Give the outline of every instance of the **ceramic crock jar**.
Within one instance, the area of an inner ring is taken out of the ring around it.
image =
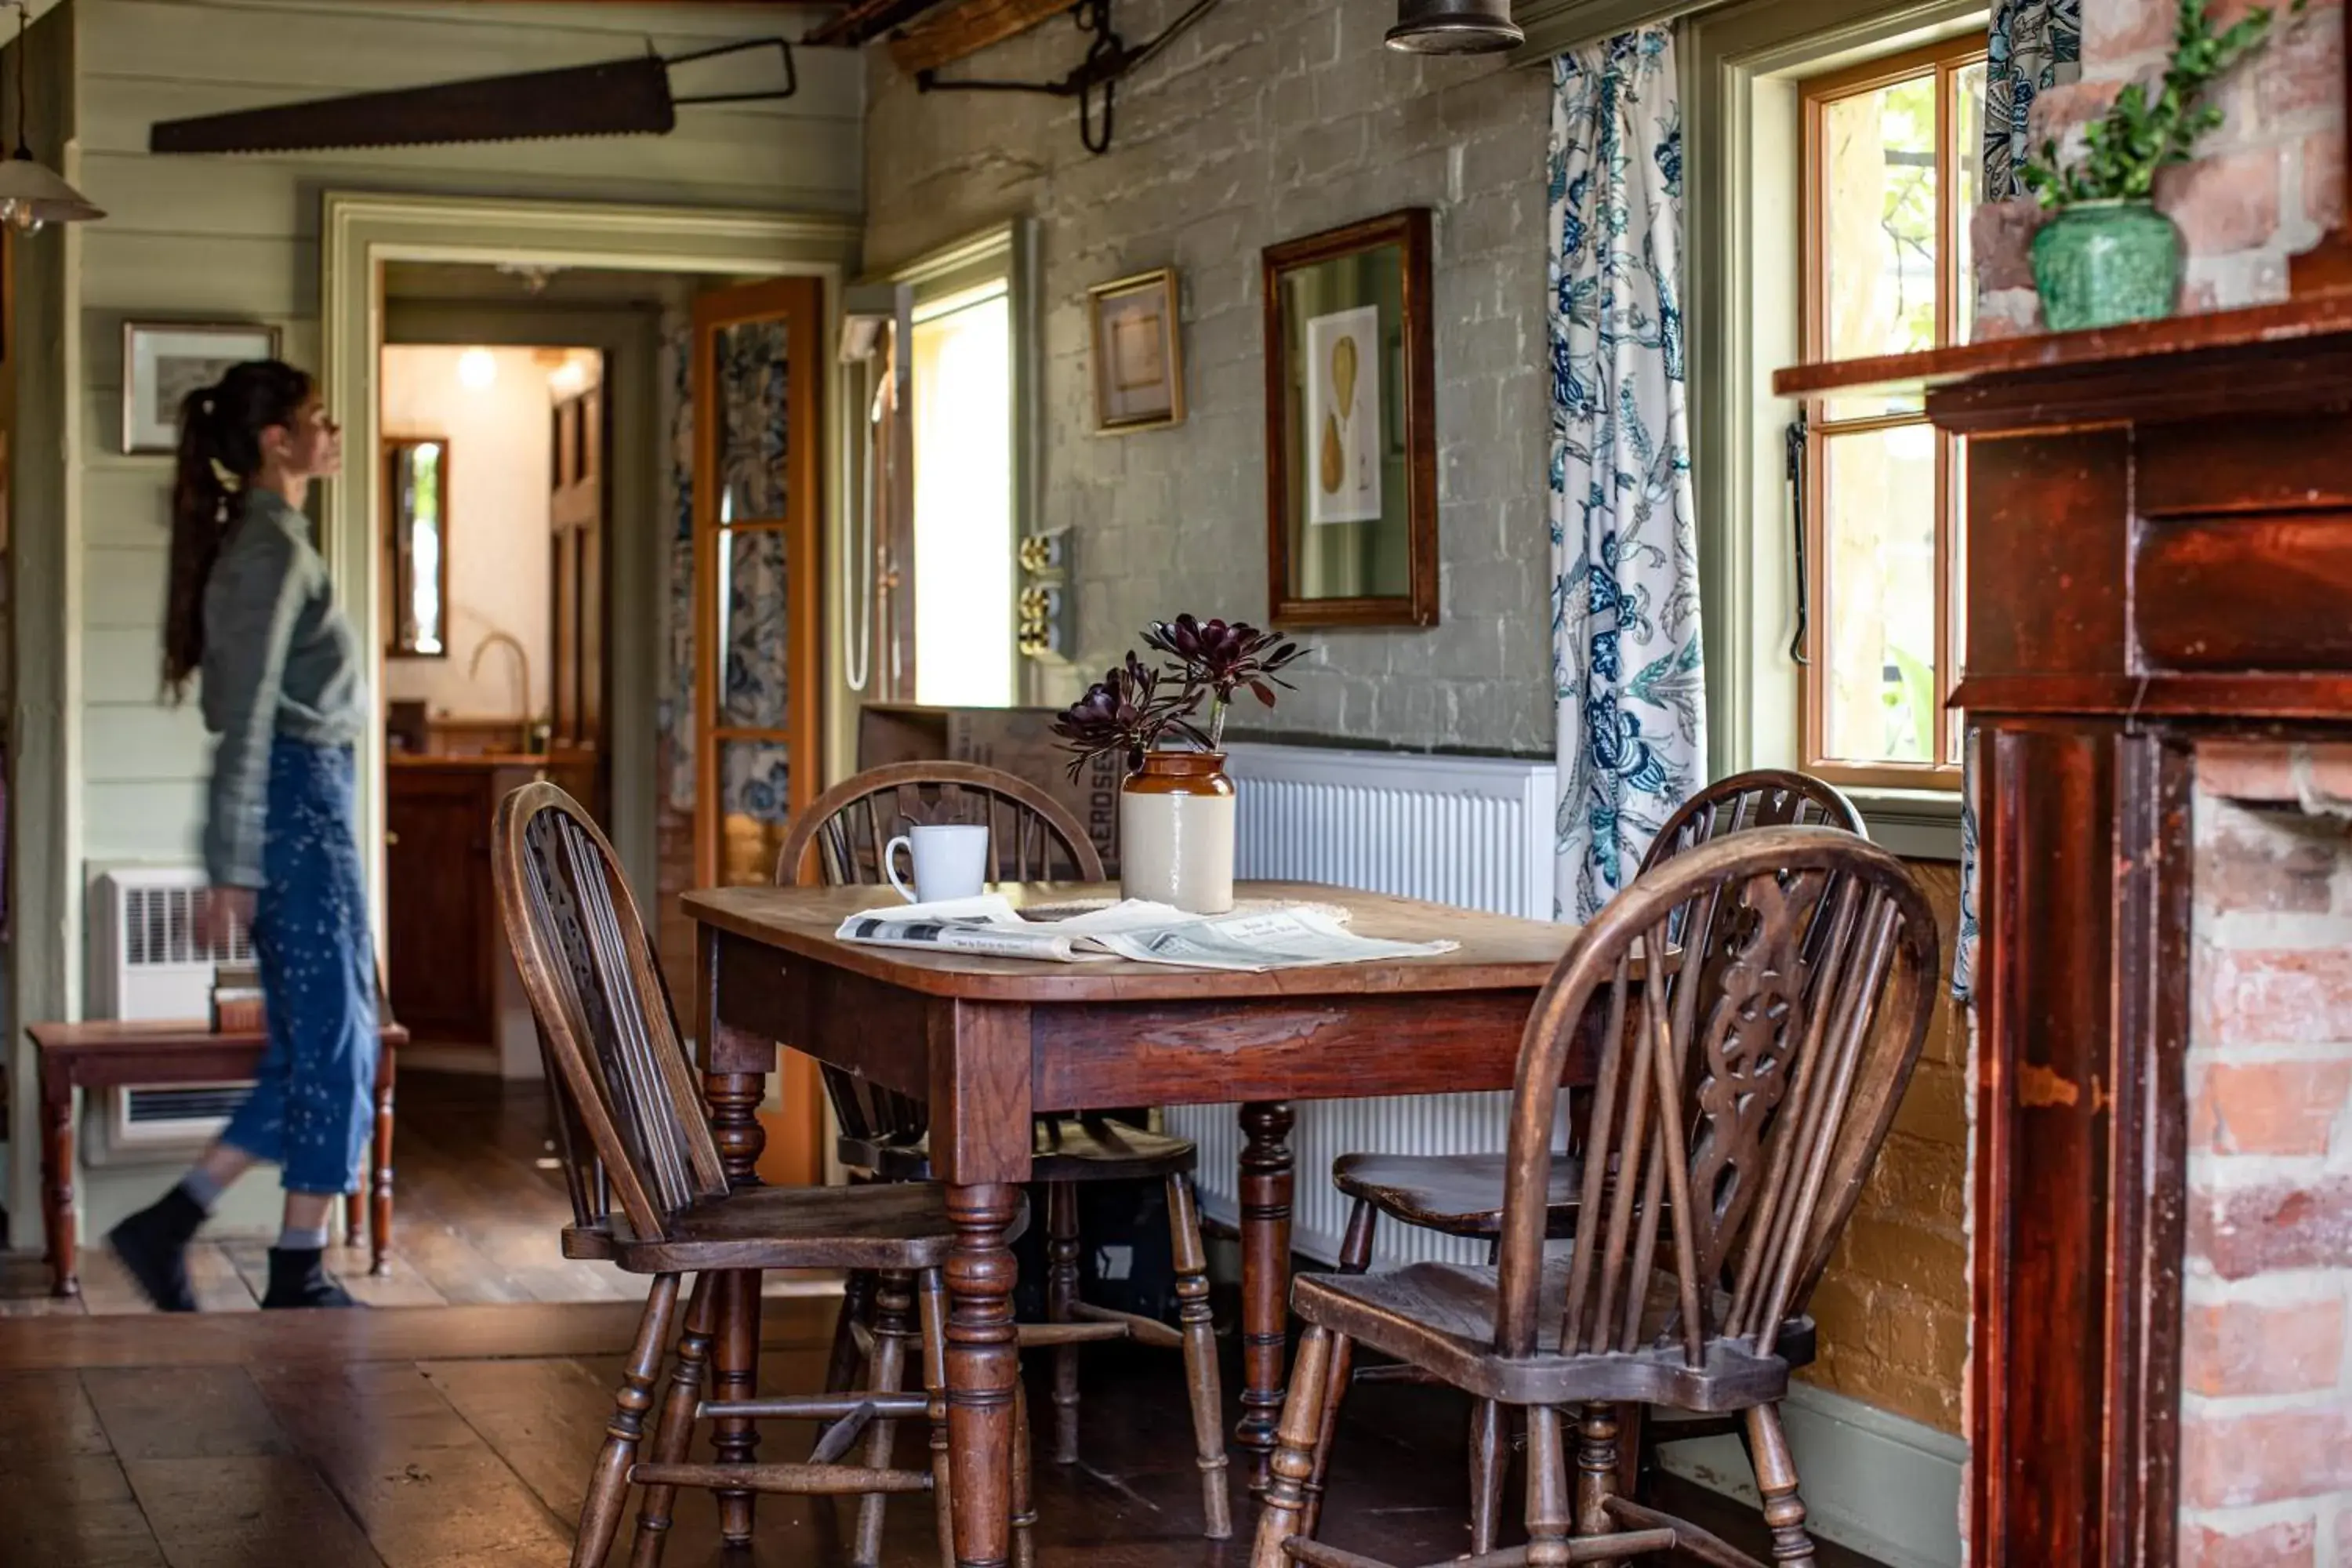
[[[1236,790],[1223,770],[1226,756],[1221,752],[1152,751],[1146,753],[1142,767],[1123,783],[1119,805],[1121,896],[1165,903],[1192,913],[1213,914],[1232,910]]]

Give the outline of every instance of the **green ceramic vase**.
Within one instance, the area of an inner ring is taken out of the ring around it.
[[[2063,208],[2038,230],[2032,244],[2032,268],[2047,328],[2058,332],[2171,316],[2176,308],[2182,274],[2181,237],[2172,222],[2146,200],[2116,199],[2078,203]]]

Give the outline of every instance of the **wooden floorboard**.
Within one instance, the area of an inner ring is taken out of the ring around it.
[[[364,1254],[338,1249],[332,1262],[373,1310],[263,1312],[268,1237],[230,1235],[202,1240],[189,1259],[205,1313],[165,1319],[151,1313],[101,1245],[83,1254],[84,1301],[53,1301],[38,1258],[0,1258],[0,1565],[74,1568],[549,1568],[567,1563],[572,1530],[647,1283],[601,1265],[562,1259],[556,1237],[570,1211],[559,1173],[544,1166],[546,1103],[540,1087],[415,1074],[403,1083],[397,1161],[403,1182],[392,1272],[367,1279]],[[1086,1357],[1080,1465],[1035,1464],[1040,1568],[1235,1568],[1246,1559],[1252,1509],[1239,1457],[1228,1475],[1238,1536],[1220,1544],[1199,1537],[1200,1497],[1178,1357],[1105,1346]],[[1463,1402],[1441,1389],[1368,1384],[1349,1395],[1340,1426],[1322,1539],[1400,1565],[1444,1562],[1466,1551]],[[676,1568],[830,1568],[840,1562],[852,1503],[761,1498],[751,1551],[723,1555],[709,1497],[681,1497],[666,1563]],[[805,1392],[822,1382],[839,1281],[777,1276],[768,1280],[760,1384],[766,1393]],[[881,1568],[937,1568],[930,1500],[912,1495],[891,1502]],[[1673,1496],[1708,1529],[1760,1553],[1765,1535],[1751,1510],[1687,1488]],[[800,1458],[814,1437],[805,1423],[763,1425],[761,1458]],[[914,1422],[899,1429],[898,1463],[924,1464],[928,1433]],[[1032,1409],[1046,1411],[1047,1361],[1030,1365]],[[1229,1425],[1239,1360],[1230,1332],[1223,1342]],[[1823,1546],[1819,1568],[1870,1568],[1861,1558]],[[628,1556],[632,1513],[614,1561]]]
[[[625,1352],[642,1311],[637,1303],[601,1303],[195,1315],[163,1320],[131,1316],[26,1319],[0,1322],[0,1373],[55,1367],[142,1367],[158,1364],[201,1365],[610,1354]],[[823,1298],[777,1300],[763,1316],[763,1344],[806,1347],[830,1342],[830,1311]]]

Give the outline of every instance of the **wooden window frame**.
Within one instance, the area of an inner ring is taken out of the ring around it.
[[[1962,587],[1961,538],[1964,468],[1958,437],[1936,431],[1936,605],[1937,694],[1943,721],[1934,725],[1932,761],[1852,761],[1826,755],[1823,686],[1833,599],[1828,567],[1827,454],[1832,437],[1928,425],[1925,411],[1832,419],[1826,396],[1805,398],[1803,490],[1805,600],[1809,612],[1799,690],[1801,761],[1804,771],[1848,786],[1958,791],[1961,779],[1959,724],[1944,704],[1958,683],[1960,659],[1958,601]],[[1801,335],[1807,363],[1827,359],[1830,313],[1824,157],[1826,111],[1832,103],[1932,72],[1936,79],[1937,279],[1935,330],[1937,347],[1955,342],[1967,273],[1965,216],[1957,199],[1959,174],[1971,150],[1959,146],[1955,83],[1959,73],[1987,58],[1981,36],[1964,35],[1861,63],[1801,82]]]

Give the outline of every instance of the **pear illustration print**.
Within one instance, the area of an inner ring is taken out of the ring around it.
[[[1375,373],[1380,327],[1378,307],[1368,306],[1316,317],[1307,322],[1307,408],[1318,437],[1313,483],[1308,486],[1307,521],[1312,526],[1377,521],[1382,514],[1380,384]]]

